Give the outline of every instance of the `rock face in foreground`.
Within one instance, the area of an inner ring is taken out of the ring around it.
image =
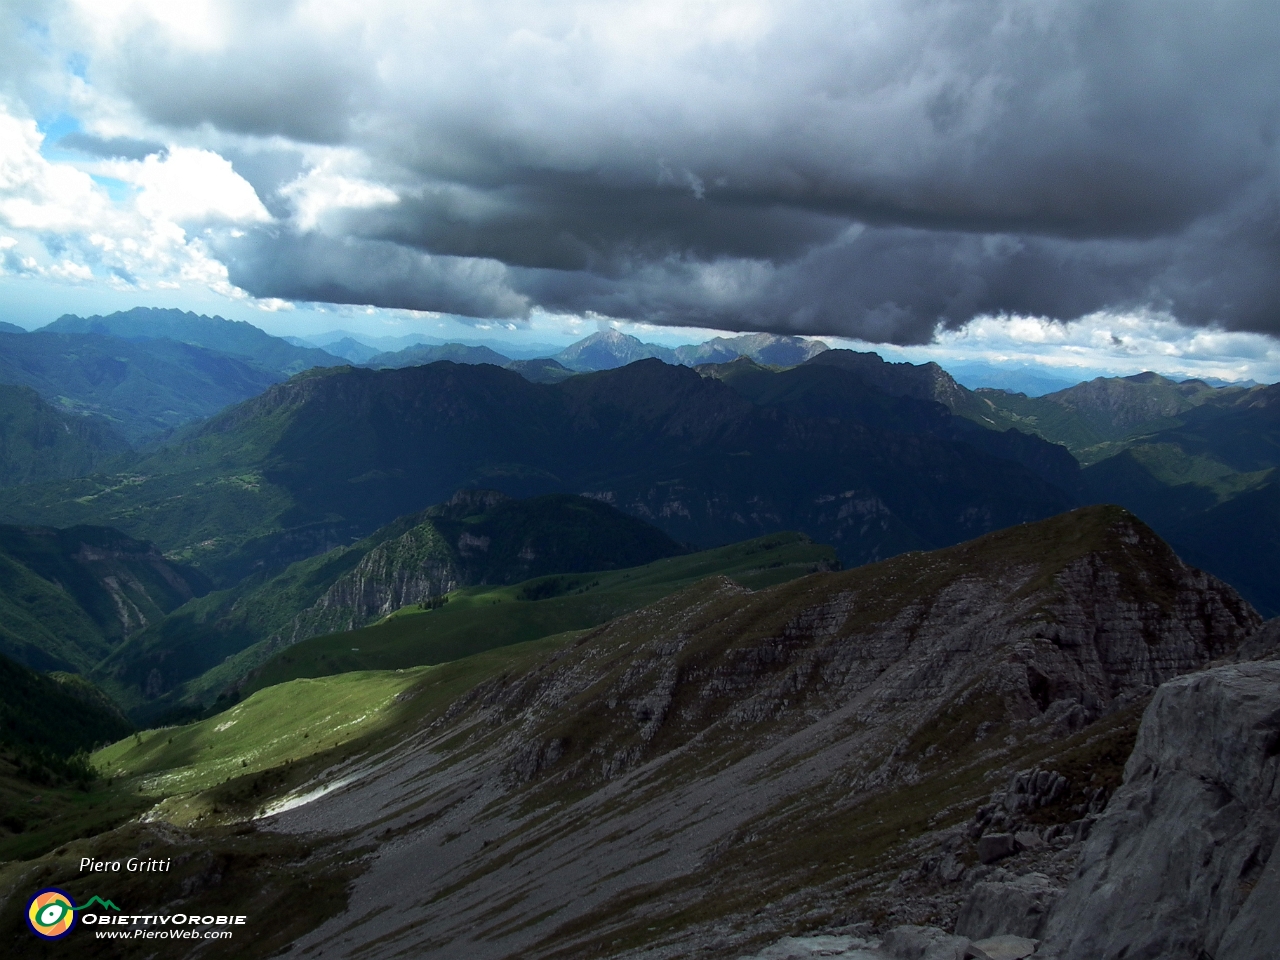
[[[1145,715],[1121,788],[1116,792],[1085,847],[1080,873],[1049,920],[1044,944],[1037,955],[1064,960],[1114,960],[1158,957],[1162,960],[1254,960],[1275,955],[1280,941],[1280,858],[1274,855],[1280,830],[1280,661],[1233,664],[1173,680],[1161,687]]]

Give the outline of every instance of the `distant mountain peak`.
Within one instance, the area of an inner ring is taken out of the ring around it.
[[[512,361],[508,357],[484,346],[472,346],[451,342],[443,344],[416,344],[394,352],[378,353],[364,361],[362,365],[378,369],[396,369],[413,366],[419,366],[444,360],[465,364],[491,364],[497,366],[505,366]]]
[[[340,365],[345,360],[316,347],[302,347],[270,334],[251,323],[168,308],[137,307],[103,316],[82,317],[68,313],[36,332],[67,334],[98,334],[136,341],[167,339],[200,347],[247,360],[265,370],[287,376],[312,367]]]
[[[572,344],[553,358],[571,371],[584,372],[614,369],[639,360],[654,358],[673,364],[676,359],[675,351],[658,345],[645,343],[637,338],[614,329],[600,331]]]
[[[835,366],[853,372],[869,384],[895,396],[908,396],[917,399],[938,401],[956,413],[965,407],[971,396],[970,392],[956,381],[946,370],[933,361],[918,365],[907,362],[892,363],[873,352],[861,352],[843,349],[822,351],[806,362],[810,364]]]
[[[701,344],[677,348],[676,354],[678,362],[692,366],[714,363],[730,362],[739,357],[746,357],[762,365],[778,367],[787,367],[799,365],[830,349],[827,344],[816,340],[806,340],[800,337],[767,333],[754,333],[731,338],[716,337]]]

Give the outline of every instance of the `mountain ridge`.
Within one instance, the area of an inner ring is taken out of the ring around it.
[[[33,332],[73,334],[95,333],[113,336],[128,340],[168,339],[201,347],[249,361],[275,374],[290,376],[312,367],[338,365],[344,360],[318,348],[298,346],[267,333],[253,324],[173,309],[137,307],[103,316],[82,317],[68,313]]]
[[[888,434],[862,425],[798,417],[782,409],[758,407],[722,383],[652,359],[611,371],[581,374],[554,385],[532,384],[517,374],[487,365],[462,366],[445,362],[382,372],[343,367],[306,372],[175,436],[166,449],[134,466],[136,480],[78,482],[65,493],[48,486],[21,494],[0,497],[9,515],[66,525],[92,518],[144,534],[178,556],[189,557],[225,583],[251,572],[272,547],[298,532],[304,544],[335,545],[468,487],[494,487],[516,497],[554,491],[588,494],[660,526],[676,540],[705,546],[733,542],[779,529],[795,529],[836,546],[846,564],[960,540],[996,526],[1052,514],[1072,505],[1071,497],[1020,465],[954,440],[922,434]],[[236,517],[238,532],[214,525],[221,516]],[[276,563],[320,552],[309,547]]]

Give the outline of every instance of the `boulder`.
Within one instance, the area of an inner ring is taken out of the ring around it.
[[[1159,957],[1163,960],[1195,960],[1205,954],[1219,960],[1251,960],[1274,955],[1280,940],[1280,858],[1275,856],[1280,835],[1280,661],[1231,664],[1170,681],[1160,687],[1144,715],[1125,779],[1088,835],[1078,873],[1048,919],[1039,955],[1067,960],[1118,960],[1123,957]]]
[[[1004,935],[973,942],[968,949],[972,960],[1024,960],[1034,954],[1039,941],[1032,939],[1010,935]]]
[[[964,960],[970,942],[967,938],[953,935],[934,927],[903,925],[890,930],[883,938],[879,949],[894,960]]]
[[[989,864],[1014,854],[1019,850],[1013,834],[1001,833],[999,834],[990,834],[980,837],[977,842],[977,854],[982,863]]]
[[[1044,846],[1044,842],[1040,835],[1033,830],[1023,830],[1015,833],[1014,838],[1019,849],[1033,850]]]
[[[1006,882],[987,881],[975,884],[959,913],[955,927],[956,934],[977,940],[1003,935],[1031,938],[1040,937],[1046,920],[1064,891],[1042,874],[1028,874]]]
[[[947,854],[942,860],[937,869],[938,875],[944,882],[957,882],[962,879],[966,871],[964,865],[952,854]]]

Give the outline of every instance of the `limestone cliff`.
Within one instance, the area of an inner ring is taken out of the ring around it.
[[[273,639],[289,644],[317,635],[354,629],[375,621],[402,607],[438,598],[459,586],[459,574],[452,550],[430,521],[417,525],[398,537],[382,543],[370,550],[353,570],[339,578],[312,607],[297,616],[288,629]]]
[[[1156,956],[1165,960],[1256,960],[1275,955],[1280,939],[1280,857],[1275,856],[1280,830],[1280,663],[1272,661],[1228,665],[1171,681],[1160,688],[1144,717],[1122,787],[1115,793],[1086,845],[1078,877],[1051,916],[1040,956],[1072,960],[1115,960]]]

